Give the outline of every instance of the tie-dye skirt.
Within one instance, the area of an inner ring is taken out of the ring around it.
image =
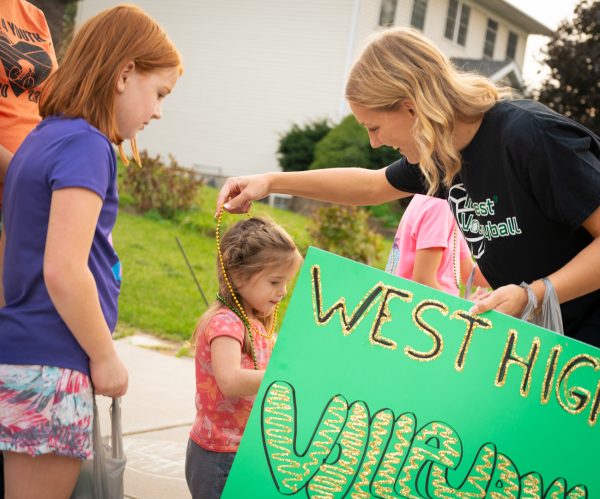
[[[93,395],[90,377],[78,371],[57,367],[37,365],[14,365],[0,364],[0,450],[28,454],[32,456],[53,453],[58,455],[80,459],[88,459],[92,457]]]

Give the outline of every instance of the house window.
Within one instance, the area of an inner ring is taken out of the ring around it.
[[[506,54],[507,59],[515,59],[518,40],[518,36],[515,32],[509,31],[508,41],[507,45]]]
[[[444,35],[447,39],[454,40],[454,36],[457,17],[458,9],[458,0],[449,0],[447,15],[445,31],[445,35]]]
[[[457,39],[457,43],[462,46],[466,46],[466,40],[468,27],[470,16],[470,10],[471,10],[469,6],[463,4],[462,6],[458,34]]]
[[[382,0],[379,21],[379,26],[393,26],[395,18],[397,5],[397,0]]]
[[[497,31],[498,27],[498,23],[492,19],[488,19],[486,34],[484,49],[484,56],[486,57],[493,58],[496,38]]]
[[[464,4],[459,4],[457,0],[449,0],[445,31],[445,37],[456,42],[465,47],[468,26],[470,15],[470,7]],[[460,21],[456,29],[459,10],[459,5],[460,5]]]
[[[425,17],[427,6],[427,0],[414,0],[412,13],[411,20],[411,25],[421,30],[424,28]]]

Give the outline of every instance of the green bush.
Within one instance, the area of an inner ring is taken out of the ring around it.
[[[399,201],[393,201],[377,205],[366,207],[371,217],[379,222],[381,226],[387,229],[396,229],[406,208]]]
[[[378,169],[391,163],[400,158],[400,154],[395,150],[386,146],[374,149],[370,146],[368,133],[364,127],[357,122],[353,115],[349,115],[338,125],[331,130],[317,145],[315,149],[315,158],[309,169],[319,169],[335,167],[341,167],[358,166],[371,169]]]
[[[279,164],[284,171],[302,171],[308,169],[314,159],[314,151],[316,144],[332,129],[327,120],[317,120],[302,127],[296,124],[293,125],[290,130],[280,137],[278,151],[278,158]]]
[[[326,250],[351,259],[372,265],[384,249],[383,237],[369,229],[368,220],[368,213],[363,209],[352,206],[343,206],[331,205],[319,209],[314,217],[315,225],[311,232],[316,245]]]
[[[179,166],[175,159],[170,155],[170,163],[168,167],[161,160],[160,154],[152,159],[145,150],[140,153],[143,167],[139,168],[132,162],[129,166],[124,168],[122,176],[123,186],[126,192],[132,199],[134,206],[143,213],[154,210],[166,218],[173,218],[178,211],[189,210],[192,206],[203,183],[203,179],[196,171]]]

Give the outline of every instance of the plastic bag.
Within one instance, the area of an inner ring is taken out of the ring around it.
[[[126,465],[126,459],[123,448],[121,418],[120,398],[113,399],[110,410],[111,420],[111,445],[103,441],[100,428],[97,405],[94,397],[93,449],[94,455],[93,460],[86,460],[82,465],[77,482],[70,499],[122,499],[124,495],[124,473]]]
[[[471,299],[472,291],[474,284],[475,276],[477,267],[475,264],[472,268],[466,283],[464,287],[464,290],[463,297],[468,300]]]
[[[543,281],[545,285],[545,292],[540,313],[534,313],[537,306],[537,299],[529,287],[526,283],[521,283],[521,287],[526,289],[528,296],[528,302],[520,318],[526,321],[557,333],[563,335],[564,333],[561,310],[555,290],[551,282],[548,278],[544,278]]]

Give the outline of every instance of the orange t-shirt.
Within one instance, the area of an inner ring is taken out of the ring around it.
[[[231,311],[224,307],[209,322],[197,339],[195,364],[196,368],[196,418],[190,434],[191,439],[202,448],[216,452],[236,452],[238,447],[256,396],[242,397],[226,397],[219,389],[213,372],[210,345],[212,340],[220,336],[229,336],[239,341],[243,347],[245,332],[244,323]],[[273,347],[273,338],[268,339],[261,335],[254,334],[254,345],[258,369],[266,369]],[[242,351],[241,367],[245,369],[253,369],[253,358],[248,354]],[[264,327],[255,322],[264,334]]]
[[[0,58],[3,64],[0,73],[0,144],[14,153],[27,134],[35,127],[40,120],[38,105],[40,91],[44,82],[57,66],[56,58],[52,41],[48,26],[42,11],[24,0],[3,0],[0,5]]]

